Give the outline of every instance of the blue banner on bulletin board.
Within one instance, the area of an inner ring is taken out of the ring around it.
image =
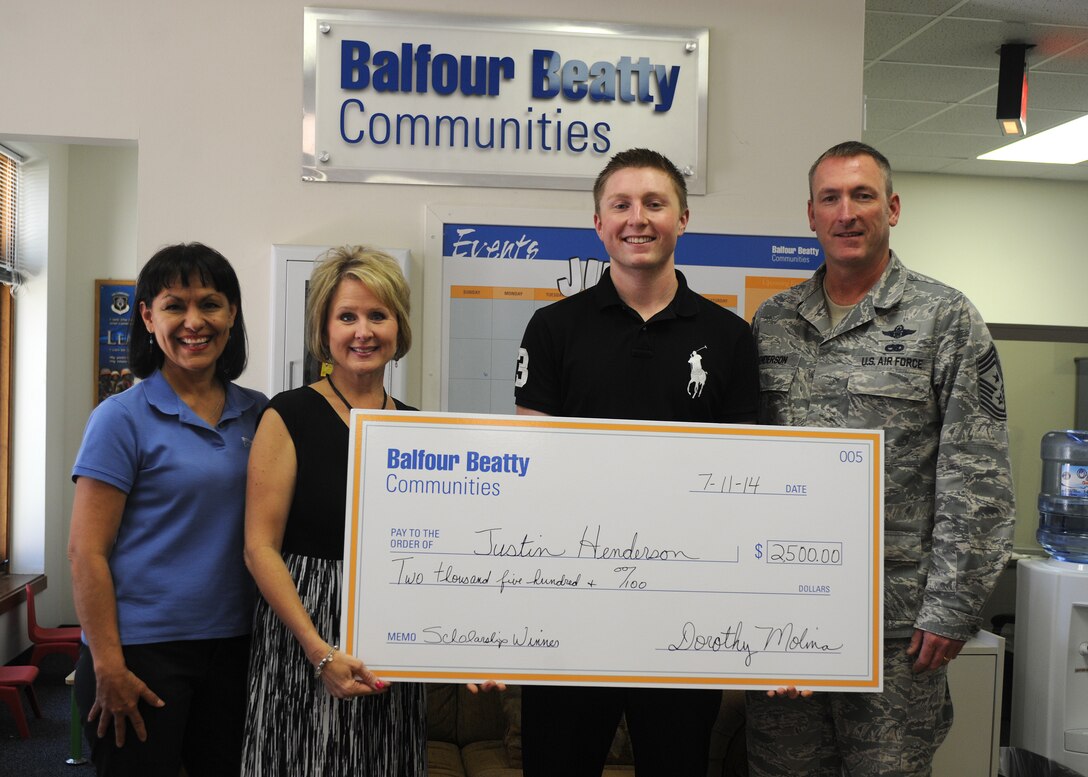
[[[548,227],[469,224],[445,224],[443,234],[443,256],[451,257],[566,261],[573,257],[609,261],[596,231],[590,228]],[[677,265],[757,268],[794,270],[807,273],[813,273],[823,261],[823,252],[816,238],[740,235],[687,232],[677,243],[675,255]]]
[[[135,302],[134,297],[135,283],[127,281],[96,280],[95,404],[114,394],[119,393],[134,384],[134,378],[129,365],[128,346],[129,328]]]

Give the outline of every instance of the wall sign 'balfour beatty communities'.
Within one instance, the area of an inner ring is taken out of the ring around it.
[[[307,8],[304,19],[304,103],[302,176],[306,180],[574,189],[589,189],[604,162],[618,151],[637,146],[661,151],[686,172],[690,192],[704,194],[709,30],[578,22]]]

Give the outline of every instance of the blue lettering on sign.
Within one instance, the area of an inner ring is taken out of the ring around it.
[[[339,130],[343,141],[354,146],[368,139],[372,144],[417,145],[417,137],[423,146],[444,147],[533,149],[535,144],[543,152],[571,151],[579,154],[590,148],[597,153],[606,153],[612,145],[609,138],[610,124],[599,121],[592,126],[593,144],[585,142],[591,129],[582,121],[564,122],[561,116],[562,108],[555,108],[555,118],[550,118],[546,112],[534,117],[531,105],[525,110],[529,117],[522,120],[512,117],[475,117],[405,113],[387,114],[379,111],[368,114],[363,102],[356,98],[348,98],[341,103]]]
[[[364,133],[361,131],[350,136],[348,135],[345,123],[346,114],[349,106],[357,107],[360,112],[364,112],[364,105],[360,100],[354,99],[345,100],[341,106],[340,115],[340,134],[343,140],[350,144],[356,144],[360,142],[364,139]]]
[[[597,61],[591,65],[581,60],[571,58],[565,62],[557,51],[544,49],[533,49],[530,71],[532,97],[539,99],[553,99],[561,93],[568,100],[579,101],[588,96],[591,101],[609,101],[654,103],[654,112],[667,112],[672,107],[681,67],[650,63],[649,57],[640,57],[636,60],[628,56],[620,57],[616,63]],[[651,94],[651,86],[656,86],[657,97]]]
[[[409,92],[426,93],[431,89],[442,96],[459,92],[467,96],[498,96],[502,81],[514,79],[515,65],[513,58],[478,55],[455,55],[447,53],[432,54],[431,44],[402,43],[399,52],[384,50],[373,52],[367,41],[343,40],[341,44],[341,88],[345,90],[362,90],[371,87],[377,92]]]
[[[365,40],[342,40],[341,44],[340,85],[343,90],[357,91],[371,88],[377,92],[434,92],[440,95],[498,96],[503,81],[514,80],[516,68],[512,57],[434,52],[430,44],[401,43],[399,51],[385,50],[374,51]],[[654,64],[648,57],[620,56],[616,62],[602,60],[591,63],[575,58],[565,60],[556,50],[533,49],[530,66],[530,86],[533,99],[553,99],[560,96],[569,101],[652,103],[655,112],[668,112],[673,104],[681,69],[679,65]]]

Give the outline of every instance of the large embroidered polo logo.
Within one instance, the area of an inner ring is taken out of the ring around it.
[[[980,404],[983,410],[994,419],[1004,421],[1007,417],[1004,382],[996,347],[991,343],[989,348],[977,363],[977,367],[979,387],[978,391]]]
[[[702,367],[702,358],[699,354],[699,351],[706,349],[707,345],[692,351],[688,361],[691,366],[690,378],[687,387],[687,393],[692,398],[698,398],[701,394],[707,377],[707,373]]]
[[[918,330],[909,329],[905,328],[902,324],[898,324],[896,327],[890,330],[883,330],[883,334],[897,340],[913,334]],[[894,353],[901,352],[906,348],[903,344],[898,342],[886,344],[884,348],[885,352],[892,352]]]

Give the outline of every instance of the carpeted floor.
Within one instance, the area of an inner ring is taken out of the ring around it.
[[[43,659],[39,675],[34,685],[42,713],[42,719],[35,718],[24,696],[22,702],[31,735],[29,739],[20,739],[11,712],[6,704],[0,704],[0,777],[88,777],[95,772],[90,764],[75,766],[65,763],[69,756],[70,710],[70,689],[65,683],[65,678],[72,668],[70,659],[62,655],[50,655]],[[87,756],[86,744],[82,743],[83,757]]]

